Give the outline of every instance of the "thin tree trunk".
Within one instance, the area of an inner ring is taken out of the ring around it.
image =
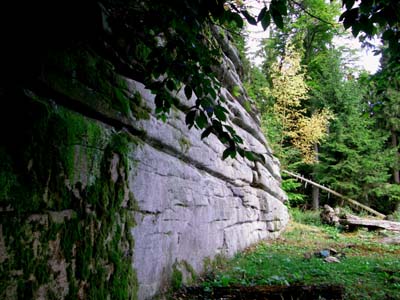
[[[318,210],[319,208],[319,189],[317,186],[313,185],[312,188],[312,204],[313,210]],[[319,152],[318,145],[316,142],[314,145],[314,149],[316,162],[317,164],[319,159],[318,154]]]
[[[396,152],[396,158],[395,160],[396,164],[394,168],[393,169],[393,173],[394,181],[396,184],[400,184],[400,174],[398,166],[399,160],[399,154],[400,153]],[[396,132],[393,129],[391,132],[392,147],[395,148],[397,147],[397,142],[398,144]]]
[[[319,208],[319,188],[315,186],[312,186],[312,202],[313,210],[318,210]]]
[[[398,166],[400,159],[400,154],[396,151],[395,165],[393,169],[393,175],[394,183],[396,184],[400,184],[400,172]],[[397,148],[398,140],[396,133],[394,130],[391,130],[391,141],[392,147],[396,149]],[[396,205],[395,211],[400,212],[400,201],[398,201]]]

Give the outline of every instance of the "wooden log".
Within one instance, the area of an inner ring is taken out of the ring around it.
[[[372,219],[360,218],[356,216],[348,214],[344,219],[339,220],[340,224],[345,225],[353,226],[357,227],[360,226],[373,229],[384,229],[392,231],[399,231],[400,233],[400,222],[381,220]]]
[[[308,179],[304,178],[304,177],[291,172],[286,170],[281,171],[302,181],[309,183],[314,186],[315,186],[332,194],[352,204],[365,210],[378,217],[378,218],[385,219],[387,216],[367,206],[362,204],[355,200],[349,198],[335,191],[321,185]]]

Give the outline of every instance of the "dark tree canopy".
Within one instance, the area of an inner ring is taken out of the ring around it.
[[[218,64],[221,58],[221,50],[210,31],[211,24],[223,27],[230,23],[240,29],[245,21],[253,25],[260,23],[264,29],[273,23],[279,28],[284,27],[284,17],[287,13],[289,6],[301,7],[301,1],[287,0],[272,0],[254,16],[247,9],[246,2],[218,0],[183,0],[161,1],[97,0],[83,1],[44,1],[40,2],[24,1],[14,4],[2,12],[3,49],[5,53],[2,57],[2,74],[10,84],[22,87],[26,83],[33,84],[40,73],[42,59],[54,48],[72,47],[86,42],[97,52],[111,61],[119,73],[141,81],[155,94],[156,112],[160,118],[165,119],[171,107],[178,104],[170,92],[183,88],[188,99],[194,93],[197,97],[196,104],[187,113],[186,122],[189,127],[196,127],[203,130],[202,139],[213,133],[227,146],[223,156],[235,157],[236,153],[253,160],[262,158],[243,148],[242,140],[231,127],[226,124],[227,112],[223,104],[224,100],[220,94],[220,85],[211,67]],[[379,34],[388,44],[392,61],[398,61],[400,30],[399,32],[400,6],[398,0],[361,0],[357,8],[354,0],[343,0],[344,11],[340,18],[345,28],[351,28],[354,36],[361,35],[364,39]]]

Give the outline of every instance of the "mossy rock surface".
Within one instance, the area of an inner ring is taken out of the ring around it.
[[[135,299],[137,288],[136,276],[132,266],[133,249],[134,243],[130,230],[134,226],[133,211],[135,200],[128,187],[127,179],[134,166],[128,161],[128,153],[138,145],[128,133],[118,132],[96,121],[51,103],[45,99],[15,93],[13,105],[3,109],[1,114],[4,137],[0,144],[1,163],[0,180],[0,205],[1,209],[0,240],[0,299],[31,299],[43,297],[49,299]],[[19,126],[12,127],[14,116],[18,116]]]

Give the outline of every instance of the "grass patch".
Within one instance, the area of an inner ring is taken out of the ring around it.
[[[370,232],[362,230],[350,233],[340,231],[336,228],[323,225],[317,220],[318,212],[301,213],[300,211],[294,211],[291,223],[284,234],[277,241],[265,242],[261,243],[237,255],[231,260],[227,262],[223,268],[215,269],[212,276],[208,276],[202,283],[204,290],[211,290],[216,287],[223,287],[235,285],[253,286],[260,285],[325,284],[342,285],[345,290],[345,300],[360,299],[400,299],[400,246],[380,244],[379,240],[383,236],[377,232]],[[340,263],[328,263],[314,254],[322,250],[331,248],[337,250],[340,254]]]

